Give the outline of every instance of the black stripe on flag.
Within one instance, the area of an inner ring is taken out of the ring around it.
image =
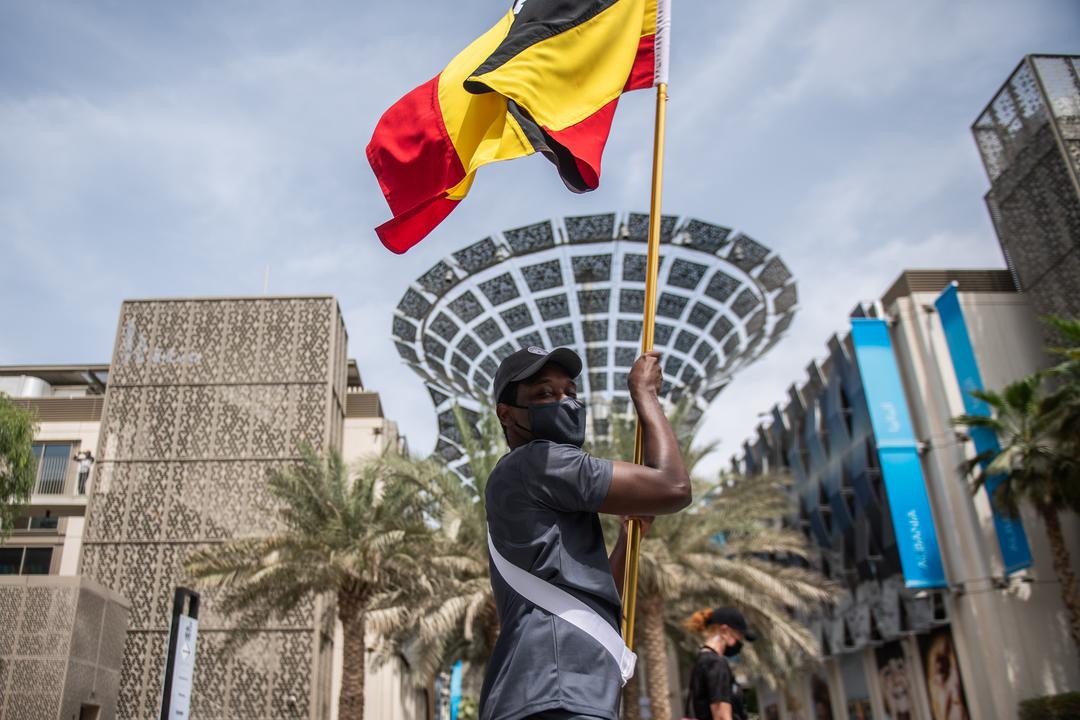
[[[481,76],[500,67],[529,47],[549,39],[586,22],[616,4],[620,0],[524,0],[506,36],[493,53],[472,73],[471,77]],[[464,90],[474,94],[490,93],[492,89],[481,81],[467,79],[464,83]]]
[[[567,188],[576,193],[584,193],[594,189],[586,184],[580,173],[574,156],[562,145],[549,136],[537,122],[522,108],[513,101],[507,101],[508,110],[521,127],[533,148],[551,161],[556,167],[560,176]]]

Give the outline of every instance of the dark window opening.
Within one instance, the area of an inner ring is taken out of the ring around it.
[[[53,548],[49,547],[2,547],[0,551],[0,575],[49,575],[52,560]]]
[[[23,562],[22,574],[27,575],[48,575],[50,570],[53,550],[52,548],[27,548],[25,554]]]
[[[0,575],[14,575],[19,574],[21,566],[23,548],[0,547]]]

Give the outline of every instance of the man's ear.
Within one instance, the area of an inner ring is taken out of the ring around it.
[[[496,407],[496,414],[501,424],[505,427],[509,427],[514,424],[511,415],[512,409],[507,405],[503,403],[498,403]]]

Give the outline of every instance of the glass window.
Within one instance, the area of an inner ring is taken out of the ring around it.
[[[47,517],[37,516],[30,518],[29,527],[30,530],[54,530],[58,528],[58,517]]]
[[[23,548],[0,547],[0,575],[14,575],[19,573],[21,563]]]
[[[43,494],[64,494],[64,483],[69,463],[71,459],[71,444],[49,444],[44,446],[44,450],[41,461],[37,488],[37,492]]]
[[[49,574],[51,564],[53,548],[26,548],[22,571],[23,575],[45,575]]]

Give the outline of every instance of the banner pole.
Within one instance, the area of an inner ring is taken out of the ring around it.
[[[657,83],[650,211],[649,219],[645,298],[641,350],[643,354],[653,349],[657,298],[661,220],[662,188],[666,110],[668,96],[666,82]],[[622,635],[628,647],[632,650],[634,646],[634,630],[639,559],[641,536],[641,524],[639,520],[632,518],[628,521],[626,557],[624,569]],[[639,419],[636,428],[634,463],[644,464],[643,428]]]

